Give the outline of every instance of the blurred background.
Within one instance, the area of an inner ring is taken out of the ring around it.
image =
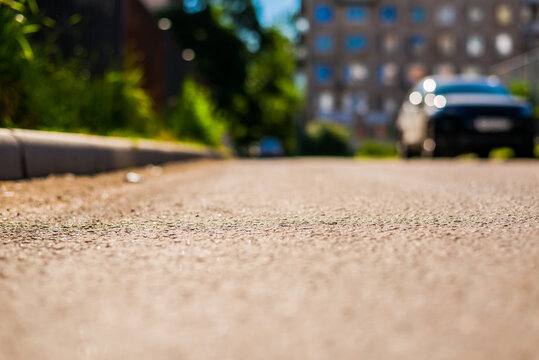
[[[498,76],[514,94],[526,99],[538,110],[539,100],[539,0],[392,0],[0,0],[0,126],[186,141],[218,147],[230,147],[243,156],[318,155],[349,155],[359,152],[365,155],[395,156],[396,121],[399,110],[411,87],[426,75],[477,74]]]
[[[497,75],[512,92],[532,102],[536,108],[539,103],[539,51],[539,0],[462,0],[434,1],[430,0],[356,1],[335,0],[329,1],[303,0],[300,17],[296,24],[302,35],[298,50],[299,62],[306,90],[306,119],[323,119],[341,124],[351,131],[356,142],[374,139],[391,141],[397,137],[395,122],[402,104],[410,88],[427,75]]]

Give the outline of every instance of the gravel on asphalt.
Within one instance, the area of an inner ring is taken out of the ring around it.
[[[339,159],[292,159],[288,160],[199,162],[137,169],[144,182],[126,183],[126,171],[86,177],[56,176],[28,181],[0,182],[0,359],[314,359],[539,359],[539,162],[530,161],[501,162],[485,161],[363,161]]]

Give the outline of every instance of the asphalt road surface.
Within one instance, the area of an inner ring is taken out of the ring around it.
[[[378,162],[328,159],[294,160],[201,162],[143,169],[144,183],[124,183],[125,172],[88,177],[61,176],[29,181],[0,183],[0,359],[220,359],[414,359],[539,359],[539,162],[445,161]]]

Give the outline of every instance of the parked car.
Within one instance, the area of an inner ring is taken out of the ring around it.
[[[400,110],[396,125],[399,132],[398,149],[401,157],[424,156],[453,156],[463,153],[475,153],[482,157],[487,157],[492,148],[509,147],[514,148],[516,157],[533,157],[536,125],[532,107],[524,101],[511,95],[498,78],[492,77],[481,77],[451,76],[449,77],[428,77],[419,82],[409,93]]]
[[[273,157],[279,157],[284,156],[284,148],[281,141],[279,139],[272,137],[263,137],[259,143],[251,147],[249,151],[250,156],[257,157],[266,157],[264,158]]]

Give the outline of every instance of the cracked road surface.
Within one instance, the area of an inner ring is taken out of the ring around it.
[[[289,160],[200,162],[142,169],[145,182],[137,184],[124,183],[125,171],[89,177],[60,176],[28,181],[0,183],[0,359],[256,359],[474,359],[539,359],[539,162],[440,161],[378,162],[332,159],[293,159]]]

